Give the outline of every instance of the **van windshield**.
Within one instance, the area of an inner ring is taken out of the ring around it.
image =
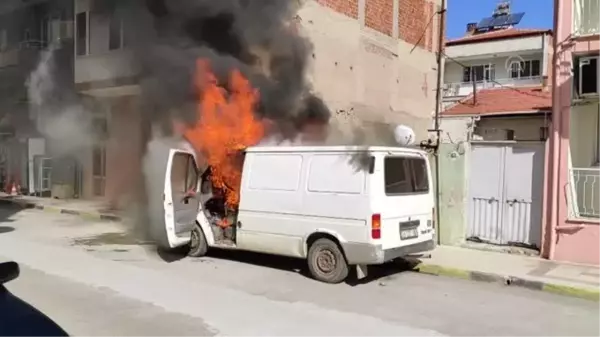
[[[385,190],[386,195],[392,195],[426,193],[429,191],[429,185],[427,167],[427,163],[423,158],[409,157],[399,157],[389,156],[384,159],[384,168]]]

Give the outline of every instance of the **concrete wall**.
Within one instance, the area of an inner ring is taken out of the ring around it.
[[[440,144],[438,155],[440,162],[440,220],[439,229],[440,243],[447,245],[459,245],[464,243],[467,223],[467,189],[468,165],[469,143],[465,142],[459,142],[455,143],[444,143]]]
[[[598,221],[588,221],[581,219],[572,219],[569,215],[568,204],[569,182],[569,159],[571,132],[571,116],[574,112],[572,106],[573,79],[572,72],[574,56],[585,54],[598,54],[600,50],[600,42],[597,34],[593,36],[583,37],[573,39],[573,0],[559,0],[555,9],[558,13],[558,19],[555,23],[555,33],[557,52],[557,58],[554,63],[554,72],[555,76],[553,90],[553,126],[551,144],[552,151],[550,176],[548,188],[551,192],[547,208],[547,214],[548,222],[543,253],[545,257],[552,259],[582,263],[600,264],[600,225]]]
[[[311,75],[315,90],[322,96],[333,111],[348,113],[358,120],[406,124],[414,128],[418,139],[426,139],[435,105],[435,51],[437,47],[437,16],[432,25],[427,27],[427,22],[439,4],[423,0],[362,0],[348,1],[320,0],[307,2],[299,13],[305,32],[315,46]]]
[[[104,143],[106,150],[106,157],[105,196],[102,198],[112,205],[117,205],[121,202],[126,202],[131,195],[136,192],[140,169],[140,155],[142,147],[142,128],[131,127],[141,125],[141,111],[139,107],[139,101],[136,96],[123,96],[111,98],[97,99],[96,109],[94,113],[100,116],[106,116],[108,123],[108,138]],[[93,191],[93,164],[92,151],[87,151],[82,157],[83,181],[83,197],[88,199],[95,198]]]
[[[447,245],[459,245],[463,243],[465,238],[467,220],[466,207],[468,167],[468,160],[470,148],[469,141],[471,139],[474,125],[474,118],[462,116],[456,117],[444,117],[440,119],[441,137],[441,142],[438,155],[440,162],[440,220],[439,229],[440,243]]]
[[[506,130],[513,130],[515,135],[515,140],[520,141],[540,141],[541,137],[541,128],[550,126],[550,115],[547,116],[529,116],[507,117],[482,117],[477,123],[474,133],[474,139],[490,141],[495,141],[506,140]]]

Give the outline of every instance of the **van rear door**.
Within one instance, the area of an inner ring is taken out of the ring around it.
[[[200,203],[196,194],[198,185],[198,171],[194,157],[191,153],[176,149],[171,149],[169,153],[165,177],[163,200],[164,206],[164,219],[166,240],[163,240],[169,248],[173,248],[187,244],[189,242],[191,232],[194,227],[199,208]]]
[[[433,214],[434,200],[430,182],[431,177],[428,159],[416,153],[409,154],[386,154],[383,158],[383,178],[380,174],[377,179],[383,179],[384,196],[377,199],[379,204],[377,208],[380,213],[381,221],[381,243],[383,248],[387,249],[419,243],[433,239]]]

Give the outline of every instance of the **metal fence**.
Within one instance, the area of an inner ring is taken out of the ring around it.
[[[572,168],[570,171],[570,199],[569,208],[571,217],[578,218],[600,218],[600,168]]]

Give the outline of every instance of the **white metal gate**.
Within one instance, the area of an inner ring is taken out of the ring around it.
[[[472,144],[469,173],[468,218],[467,238],[475,238],[497,244],[520,244],[539,248],[541,243],[543,186],[544,174],[544,144],[539,142],[531,143],[476,143]]]

